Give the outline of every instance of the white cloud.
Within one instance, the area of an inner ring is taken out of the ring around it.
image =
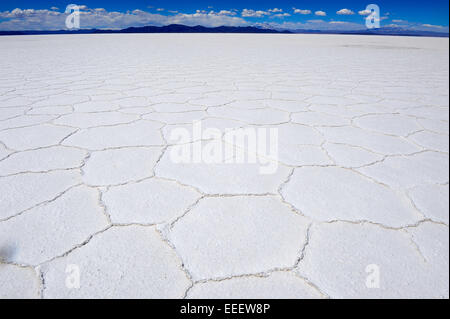
[[[19,19],[36,18],[41,17],[45,18],[49,16],[58,16],[62,14],[62,13],[56,11],[43,9],[45,10],[25,9],[23,10],[19,8],[16,8],[10,12],[8,11],[0,12],[0,18],[10,18]]]
[[[125,13],[119,12],[110,12],[101,8],[93,9],[83,6],[80,19],[81,28],[86,29],[96,28],[99,29],[121,29],[133,26],[138,27],[151,25],[158,26],[173,24],[183,24],[191,26],[200,25],[209,27],[226,26],[243,26],[248,25],[248,22],[239,17],[217,13],[200,11],[192,14],[178,13],[174,15],[165,15],[138,10],[129,11]],[[60,30],[65,29],[65,21],[67,14],[49,10],[19,9],[15,9],[11,11],[0,12],[0,18],[5,19],[5,21],[0,22],[0,30]]]
[[[229,26],[243,26],[249,24],[244,19],[237,17],[223,15],[213,12],[205,13],[185,14],[181,13],[174,16],[168,17],[166,24],[182,24],[190,26],[200,25],[208,27]]]
[[[352,15],[355,13],[352,10],[348,9],[344,9],[346,8],[342,9],[336,12],[339,15]]]
[[[407,30],[422,31],[426,31],[441,32],[448,33],[449,31],[449,27],[447,26],[428,24],[423,24],[411,22],[405,20],[399,19],[394,19],[391,21],[395,23],[387,25],[383,26],[388,27],[399,27]]]
[[[280,12],[258,11],[247,9],[242,10],[242,18],[235,9],[216,11],[199,10],[194,13],[180,13],[175,11],[165,14],[136,10],[124,12],[107,11],[103,8],[96,8],[92,9],[81,5],[81,28],[86,29],[96,28],[101,29],[121,29],[133,26],[138,27],[151,25],[158,26],[173,24],[182,24],[191,26],[202,25],[207,27],[228,26],[241,26],[256,25],[252,22],[246,21],[243,17],[262,17],[283,18],[291,15],[288,13]],[[51,9],[47,10],[25,9],[17,8],[11,11],[0,12],[0,30],[60,30],[65,29],[65,21],[67,14]],[[278,29],[341,30],[362,30],[366,28],[363,22],[359,23],[354,23],[339,21],[328,22],[319,20],[309,20],[304,23],[273,20],[269,23],[265,23],[265,27],[269,26]],[[414,23],[397,19],[391,21],[400,27],[411,30],[448,32],[448,26]],[[315,11],[315,16],[327,16],[324,11]]]
[[[291,14],[287,13],[278,13],[280,14],[276,14],[271,17],[279,18],[282,18],[291,16]]]
[[[323,20],[310,20],[304,23],[302,22],[292,22],[274,23],[270,23],[266,25],[270,27],[276,29],[299,30],[322,30],[320,31],[335,30],[347,31],[366,30],[366,25],[362,24],[347,22],[338,21],[334,21],[334,23],[327,22]]]
[[[237,13],[234,11],[226,10],[222,10],[217,13],[220,15],[224,15],[235,16]]]
[[[360,15],[366,16],[371,14],[372,13],[371,10],[362,10],[357,13]]]
[[[272,8],[274,9],[269,9],[268,12],[275,13],[279,13],[283,12],[283,10],[278,8]]]
[[[422,24],[423,27],[431,28],[446,29],[448,30],[448,27],[446,27],[439,25],[426,24]]]
[[[257,11],[249,9],[243,9],[242,13],[242,17],[262,17],[271,14],[268,12],[259,10]]]
[[[311,14],[311,10],[302,9],[292,8],[294,9],[294,13],[298,14],[307,15]]]
[[[316,11],[315,14],[317,16],[326,16],[326,12],[322,11],[318,10],[320,11]]]

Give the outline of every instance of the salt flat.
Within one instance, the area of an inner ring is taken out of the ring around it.
[[[148,34],[140,35],[81,35],[0,37],[0,298],[445,298],[449,298],[449,82],[448,39],[401,37],[308,35]],[[227,140],[227,129],[250,128],[277,128],[279,136],[276,171],[269,175],[262,175],[253,163],[175,163],[170,155],[176,144],[169,139],[173,129],[191,127],[194,120],[225,133],[214,140],[245,152],[245,148]]]

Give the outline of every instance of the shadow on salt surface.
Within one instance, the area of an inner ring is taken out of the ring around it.
[[[16,252],[16,248],[14,246],[10,245],[2,245],[4,246],[0,246],[0,263],[5,263],[11,260],[13,256],[14,256]]]

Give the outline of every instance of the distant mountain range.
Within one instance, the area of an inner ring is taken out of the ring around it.
[[[92,29],[70,30],[44,31],[0,31],[0,36],[5,35],[38,35],[61,34],[83,34],[128,33],[254,33],[277,34],[343,34],[366,35],[385,35],[408,36],[448,37],[450,33],[439,32],[410,30],[399,28],[385,28],[349,31],[327,30],[278,30],[253,26],[243,27],[233,27],[225,26],[217,27],[189,26],[173,24],[171,25],[159,27],[155,26],[133,27],[120,30],[108,30]]]
[[[366,35],[379,35],[402,36],[413,36],[436,37],[449,37],[449,33],[441,32],[412,30],[400,28],[386,27],[382,28],[375,29],[357,30],[342,31],[338,30],[292,30],[293,33],[298,33],[321,34],[343,34]]]
[[[120,30],[109,30],[91,29],[69,30],[45,31],[0,31],[0,35],[35,35],[58,34],[93,34],[116,33],[292,33],[289,31],[285,31],[259,28],[250,26],[246,27],[236,27],[224,26],[211,28],[198,25],[199,26],[189,26],[174,24],[160,27],[155,26],[133,27]]]

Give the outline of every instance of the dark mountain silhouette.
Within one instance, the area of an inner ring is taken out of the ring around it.
[[[449,37],[449,33],[441,32],[425,31],[411,30],[399,28],[392,28],[388,27],[376,29],[358,30],[354,31],[330,30],[278,30],[265,27],[257,27],[253,26],[241,27],[234,27],[224,26],[216,27],[192,26],[188,26],[176,24],[158,27],[156,26],[132,27],[120,30],[108,30],[92,29],[70,30],[44,31],[0,31],[0,35],[36,35],[59,34],[94,34],[115,33],[119,34],[128,33],[244,33],[287,34],[299,33],[302,34],[344,34],[367,35],[384,35],[407,36]]]
[[[125,29],[121,30],[120,33],[292,33],[289,31],[281,31],[270,29],[265,29],[254,27],[228,27],[230,26],[213,27],[211,28],[198,25],[192,27],[183,25],[173,24],[168,26],[158,27],[151,26],[141,27],[132,27]]]
[[[328,30],[324,31],[318,30],[292,30],[293,33],[298,33],[321,34],[343,34],[366,35],[380,35],[403,36],[414,36],[437,37],[449,37],[449,33],[442,32],[428,31],[412,30],[400,28],[385,27],[383,28],[372,29],[360,30],[351,30],[347,31],[337,30]]]
[[[92,29],[70,30],[44,31],[0,31],[0,35],[33,35],[56,34],[93,34],[116,33],[292,33],[289,31],[282,31],[270,29],[265,29],[254,27],[234,27],[224,26],[211,28],[198,25],[199,26],[189,26],[174,24],[160,27],[155,26],[133,27],[120,30],[106,30]]]

